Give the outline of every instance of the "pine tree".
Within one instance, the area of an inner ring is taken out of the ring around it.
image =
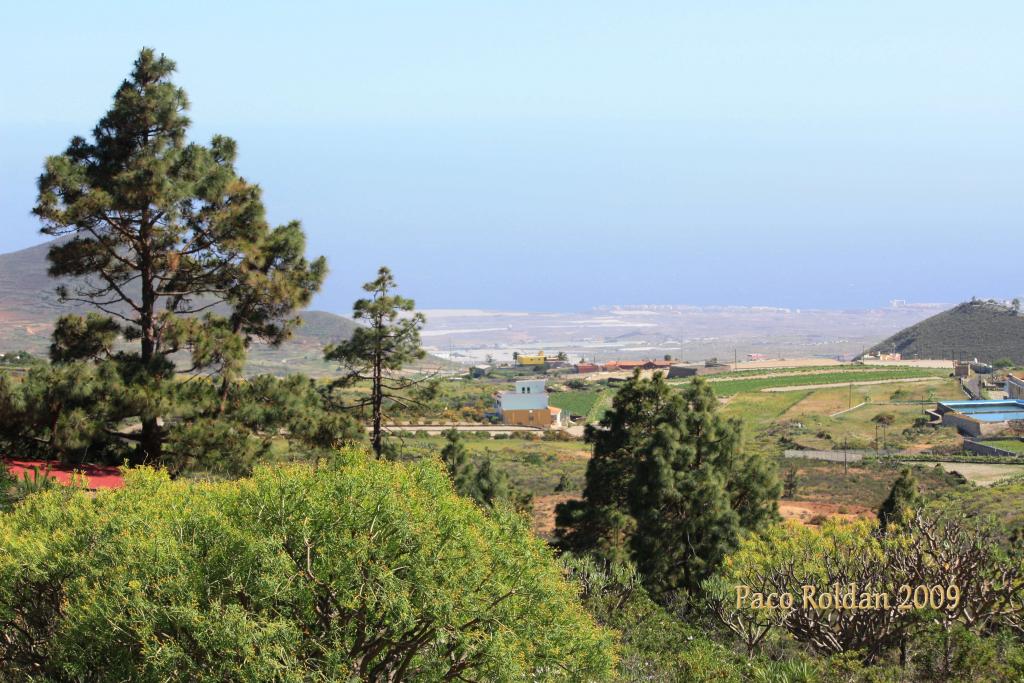
[[[759,529],[777,517],[777,503],[780,487],[771,464],[763,457],[743,455],[741,451],[741,425],[737,420],[723,418],[717,411],[718,402],[710,385],[698,377],[665,406],[665,417],[640,455],[630,490],[630,508],[636,520],[636,531],[631,540],[634,559],[653,592],[662,594],[680,590],[697,590],[701,581],[711,575],[728,553],[737,547],[742,529]]]
[[[360,381],[370,381],[372,394],[366,404],[371,408],[372,424],[371,446],[379,459],[385,449],[383,443],[386,401],[407,405],[417,402],[408,393],[426,380],[400,374],[407,364],[426,356],[420,344],[420,330],[426,321],[422,313],[414,313],[414,301],[391,293],[397,286],[389,268],[381,267],[375,280],[365,284],[362,288],[372,296],[355,301],[353,318],[366,325],[356,329],[351,339],[326,348],[324,354],[325,360],[338,362],[347,368],[346,374],[335,382],[336,386],[344,386]]]
[[[563,546],[576,551],[589,550],[609,560],[633,559],[655,594],[694,588],[718,566],[727,552],[735,548],[743,529],[758,529],[777,517],[777,499],[781,488],[771,463],[763,458],[741,453],[741,425],[717,413],[718,401],[709,385],[698,378],[681,392],[673,391],[660,372],[645,380],[637,373],[623,386],[598,428],[588,428],[586,439],[593,444],[593,456],[588,464],[583,500],[560,505],[557,511],[557,532]]]
[[[233,334],[242,336],[244,348],[248,349],[254,338],[276,347],[289,338],[294,330],[303,321],[293,312],[308,305],[313,296],[320,288],[327,274],[326,258],[320,257],[310,262],[305,259],[306,239],[299,221],[292,221],[268,232],[259,247],[250,251],[247,263],[235,272],[239,280],[226,290],[227,301],[231,306],[230,327]],[[222,370],[222,377],[220,412],[224,411],[229,390],[240,369],[240,364],[232,368]]]
[[[562,547],[577,551],[594,551],[606,559],[625,560],[629,554],[628,539],[636,524],[630,511],[628,495],[638,457],[665,416],[665,409],[672,399],[672,390],[659,372],[650,379],[642,379],[639,372],[635,372],[615,395],[611,409],[605,413],[598,426],[588,425],[585,432],[585,441],[592,445],[592,457],[588,463],[582,500],[574,500],[559,504],[556,509],[556,534]]]
[[[888,496],[879,508],[878,513],[881,529],[884,533],[892,526],[903,524],[910,519],[923,504],[916,479],[909,468],[904,468],[895,481]]]
[[[49,249],[50,276],[68,279],[57,290],[63,300],[87,304],[100,312],[85,318],[66,316],[57,324],[51,358],[61,364],[88,363],[108,366],[98,374],[93,414],[101,416],[100,432],[107,438],[137,443],[131,462],[164,462],[164,447],[172,435],[171,417],[186,429],[196,410],[177,398],[176,374],[201,372],[223,378],[220,412],[253,337],[279,344],[298,321],[292,314],[319,288],[326,271],[324,259],[306,262],[301,228],[294,222],[272,231],[266,220],[259,187],[239,176],[234,167],[237,147],[232,139],[215,135],[208,146],[186,142],[188,98],[170,79],[175,63],[149,49],[142,49],[129,78],[115,92],[113,106],[94,128],[91,140],[76,136],[62,155],[50,157],[38,182],[39,196],[33,212],[41,219],[43,234],[62,238]],[[177,368],[170,356],[180,352],[190,355],[189,367]],[[135,345],[134,350],[113,352],[113,342],[119,337]]]
[[[481,506],[493,508],[500,502],[508,503],[520,511],[530,511],[532,504],[532,495],[520,491],[513,485],[505,471],[494,466],[492,459],[488,456],[483,458],[477,465],[473,478],[472,496]]]
[[[795,497],[799,484],[799,475],[797,469],[794,467],[790,467],[786,473],[783,484],[783,498],[791,499]]]
[[[491,458],[485,457],[477,467],[474,478],[475,499],[481,504],[492,508],[497,501],[509,498],[510,488],[508,478],[505,472],[494,467]]]
[[[441,456],[456,490],[460,495],[472,496],[474,481],[473,469],[465,446],[458,431],[453,428],[444,432],[446,443],[441,452]]]

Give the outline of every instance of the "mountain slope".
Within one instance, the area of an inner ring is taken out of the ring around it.
[[[1012,308],[993,301],[971,301],[956,306],[901,331],[873,347],[869,352],[897,352],[902,354],[904,359],[917,358],[975,358],[988,363],[1007,357],[1018,364],[1024,364],[1024,318]]]
[[[54,322],[61,315],[67,313],[83,313],[91,309],[86,304],[60,303],[55,292],[57,281],[47,275],[47,253],[52,243],[48,242],[25,249],[0,255],[0,351],[25,350],[42,356],[47,353]],[[253,350],[250,371],[275,372],[297,370],[296,361],[302,360],[301,370],[325,374],[329,366],[320,360],[323,346],[351,337],[357,323],[345,317],[324,311],[305,311],[300,314],[304,322],[291,339],[276,349],[257,344]]]
[[[75,305],[59,303],[55,292],[56,282],[47,275],[48,264],[46,256],[51,244],[49,242],[14,252],[0,254],[0,318],[0,322],[11,320],[21,320],[30,321],[49,320],[59,315],[76,309]]]
[[[48,262],[46,256],[52,241],[14,252],[0,254],[0,352],[23,350],[42,357],[47,355],[54,323],[60,315],[68,313],[84,313],[94,309],[85,304],[60,302],[55,292],[58,282],[47,275]],[[291,338],[276,348],[255,342],[251,350],[246,367],[246,374],[303,372],[312,376],[324,376],[337,374],[337,366],[322,361],[323,347],[351,337],[358,324],[349,318],[326,311],[306,310],[299,313],[303,321]],[[429,355],[414,367],[449,367],[448,361]]]

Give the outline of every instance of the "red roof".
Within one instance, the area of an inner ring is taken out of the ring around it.
[[[110,466],[80,465],[75,466],[62,464],[56,461],[28,460],[4,458],[3,462],[14,477],[21,479],[26,472],[31,479],[33,468],[37,469],[41,475],[45,474],[60,483],[66,485],[70,484],[73,473],[79,472],[86,477],[86,489],[103,489],[120,488],[124,486],[123,476],[118,468]]]
[[[672,365],[672,361],[658,360],[626,360],[624,361],[611,361],[605,364],[603,369],[610,370],[624,370],[640,368],[666,368]]]
[[[620,369],[632,369],[643,366],[644,362],[642,361],[610,361],[604,365],[604,368],[609,370]]]

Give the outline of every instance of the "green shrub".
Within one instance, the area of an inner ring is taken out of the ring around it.
[[[4,680],[263,681],[440,680],[454,672],[470,679],[494,681],[607,679],[613,658],[610,636],[586,615],[547,547],[530,533],[524,519],[502,507],[488,513],[455,494],[443,468],[436,461],[402,464],[370,460],[362,453],[350,452],[333,465],[257,467],[252,478],[220,483],[186,483],[145,468],[127,472],[125,489],[94,494],[50,490],[31,495],[0,519],[0,677]]]
[[[529,452],[524,458],[525,462],[531,465],[539,465],[543,464],[543,458],[541,454],[534,452]]]

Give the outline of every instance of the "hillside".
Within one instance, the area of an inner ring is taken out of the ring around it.
[[[972,301],[960,304],[953,308],[928,318],[897,333],[871,348],[870,352],[897,352],[902,354],[904,359],[921,358],[943,358],[960,357],[992,362],[1007,357],[1018,364],[1024,363],[1024,318],[1012,308],[993,301]]]
[[[54,321],[62,314],[90,310],[87,306],[59,302],[55,292],[57,282],[48,276],[46,255],[50,246],[49,242],[25,249],[0,255],[0,351],[22,349],[41,356],[46,356]],[[324,311],[304,311],[301,315],[304,322],[292,338],[276,349],[260,345],[254,347],[248,371],[280,373],[298,369],[315,374],[327,374],[329,366],[320,360],[323,346],[350,337],[357,324],[350,319]]]
[[[86,304],[60,303],[55,292],[57,282],[47,275],[47,256],[51,241],[14,252],[0,254],[0,352],[22,350],[45,357],[48,352],[53,324],[59,316],[66,313],[83,313],[91,309]],[[327,376],[335,373],[335,365],[322,361],[323,346],[350,338],[358,324],[349,318],[326,311],[307,310],[300,313],[303,323],[288,341],[276,348],[257,343],[252,348],[246,368],[246,374],[303,372],[312,376]],[[449,362],[429,354],[417,367],[449,367]]]
[[[46,257],[51,243],[48,242],[14,252],[0,254],[0,324],[15,321],[35,322],[48,321],[64,312],[76,310],[73,304],[60,304],[55,293],[56,282],[47,275],[48,263]]]

